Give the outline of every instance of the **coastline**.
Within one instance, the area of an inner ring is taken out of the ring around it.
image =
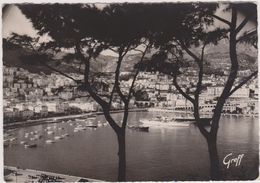
[[[55,178],[59,177],[58,181],[62,180],[62,182],[83,182],[81,181],[90,182],[102,182],[104,181],[95,179],[91,178],[88,178],[70,175],[63,174],[52,172],[43,171],[39,170],[25,169],[9,166],[4,165],[4,170],[9,171],[9,174],[3,176],[6,182],[31,182],[32,178],[33,177],[37,182],[40,178],[41,177],[54,177]]]
[[[4,122],[3,126],[4,130],[13,129],[21,127],[38,125],[48,123],[57,123],[61,122],[61,120],[71,119],[74,118],[78,118],[88,116],[99,115],[103,115],[103,112],[89,112],[91,113],[87,113],[72,115],[67,115],[54,117],[44,118],[33,120],[19,121],[21,122],[7,123],[5,124]],[[134,109],[129,109],[129,112],[144,112],[148,111],[147,108],[138,108]],[[114,110],[116,111],[111,111],[112,114],[116,113],[120,113],[124,111],[125,110]]]
[[[7,123],[3,125],[4,129],[4,130],[13,129],[21,127],[38,125],[48,123],[58,123],[62,121],[60,120],[68,120],[73,118],[77,118],[96,115],[103,115],[103,112],[99,112],[92,112],[80,114],[72,115],[67,115],[54,117],[44,118],[39,119],[22,121],[11,123]],[[165,112],[174,113],[185,114],[191,115],[192,113],[193,112],[177,111],[172,109],[152,108],[136,108],[132,109],[129,109],[129,112]],[[237,117],[257,117],[260,115],[256,114],[250,114],[252,115],[246,114],[234,114],[222,113],[222,116],[232,117],[230,116]],[[114,110],[116,111],[111,111],[112,114],[117,113],[121,113],[125,111],[123,110]],[[206,117],[213,114],[211,113],[201,113]]]

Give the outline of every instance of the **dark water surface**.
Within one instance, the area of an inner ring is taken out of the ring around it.
[[[77,133],[73,132],[75,126],[70,126],[69,123],[56,123],[58,124],[46,124],[35,126],[20,128],[12,132],[13,136],[18,138],[10,146],[4,148],[4,164],[11,166],[48,171],[85,177],[111,181],[115,181],[117,176],[117,144],[116,137],[110,126],[99,127],[95,130],[89,129]],[[151,128],[149,132],[140,132],[127,129],[127,181],[147,181],[192,180],[205,180],[209,179],[209,157],[206,142],[195,125],[188,127],[178,127],[170,129],[158,128]],[[233,153],[234,157],[240,154],[244,154],[241,165],[237,167],[233,165],[228,169],[222,164],[223,173],[227,179],[252,179],[256,178],[258,170],[258,138],[258,118],[246,117],[222,117],[219,130],[218,139],[218,150],[221,163],[226,154]],[[19,141],[26,140],[23,134],[36,130],[44,137],[41,139],[32,142],[39,144],[37,148],[24,148]],[[151,118],[156,115],[165,115],[162,113],[134,112],[129,114],[129,123],[133,124],[139,121],[139,118]],[[46,144],[45,139],[52,139],[56,136],[69,132],[70,136],[59,141],[53,144]],[[55,135],[48,135],[44,130],[49,126],[53,128],[56,125]],[[121,120],[121,114],[113,114],[116,119]],[[104,121],[104,116],[97,116],[96,120]],[[59,130],[58,127],[64,127],[64,130]]]

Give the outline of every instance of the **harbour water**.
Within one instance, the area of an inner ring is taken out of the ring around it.
[[[88,128],[85,130],[74,132],[75,125],[69,125],[72,123],[85,124],[76,120],[75,122],[66,123],[46,124],[19,128],[7,133],[16,138],[8,147],[4,147],[4,164],[10,166],[53,172],[64,174],[110,181],[116,181],[117,173],[117,143],[115,134],[109,125],[96,128]],[[195,125],[187,127],[178,127],[169,129],[163,128],[150,128],[148,132],[143,132],[127,129],[126,143],[127,163],[127,181],[149,181],[192,180],[209,180],[209,157],[206,142]],[[225,116],[221,118],[218,136],[218,150],[222,169],[226,179],[254,179],[257,177],[259,164],[258,159],[259,150],[258,122],[258,118],[248,117],[237,117]],[[129,115],[129,124],[134,124],[138,122],[140,118],[152,118],[158,115],[166,115],[170,116],[171,114],[151,112],[131,112]],[[240,166],[232,166],[228,169],[222,163],[224,157],[231,153],[234,155],[244,154]],[[26,148],[19,142],[24,141],[30,142],[30,137],[25,138],[25,134],[33,131],[38,133],[43,138],[31,140],[31,143],[37,143],[37,148]],[[46,144],[46,140],[54,140],[55,136],[60,136],[66,133],[70,136],[57,140],[51,144]],[[121,120],[122,114],[118,113],[113,115],[117,122]],[[96,117],[96,121],[105,122],[105,118],[101,115]],[[50,128],[55,134],[47,134],[46,129]]]

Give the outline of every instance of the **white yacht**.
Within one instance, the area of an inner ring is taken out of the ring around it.
[[[140,119],[140,122],[145,125],[151,127],[189,127],[190,125],[190,123],[188,122],[177,122],[170,118],[164,117],[160,117],[162,118],[148,119]]]

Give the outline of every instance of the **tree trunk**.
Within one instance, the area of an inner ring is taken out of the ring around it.
[[[119,160],[118,169],[118,181],[126,181],[126,157],[125,140],[125,131],[123,128],[118,134],[117,132],[118,144],[118,156]]]
[[[209,154],[210,162],[210,179],[213,180],[222,180],[222,177],[219,164],[219,158],[217,150],[217,138],[215,137],[210,136],[207,140]]]

